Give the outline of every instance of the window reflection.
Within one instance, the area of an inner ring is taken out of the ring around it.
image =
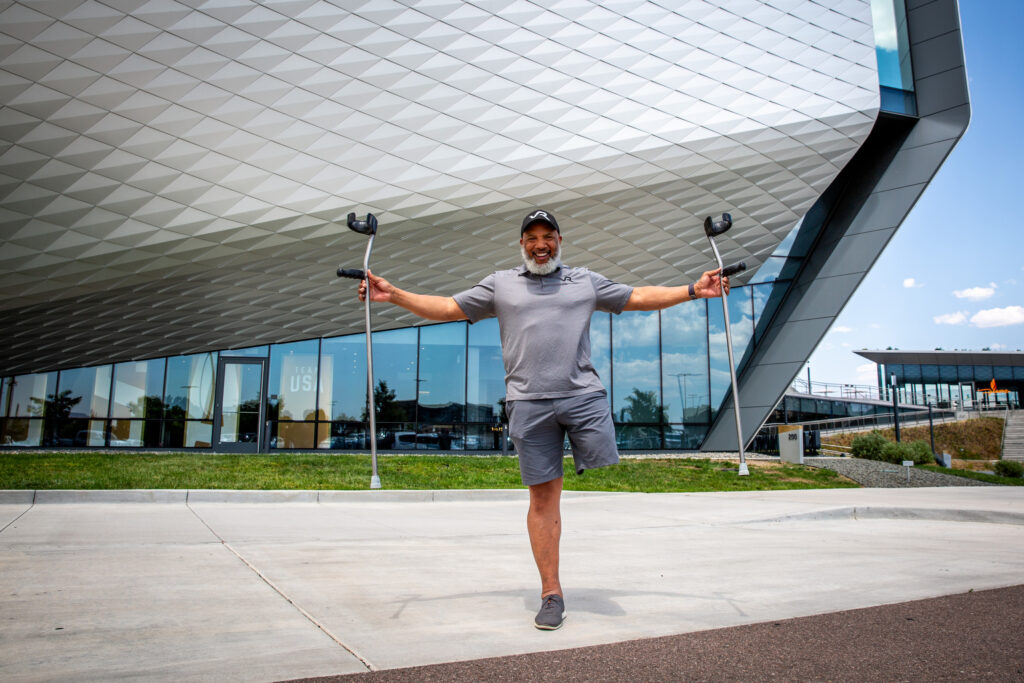
[[[367,398],[366,350],[365,333],[332,338],[322,340],[321,350],[319,407],[331,421],[329,425],[318,425],[317,444],[319,448],[344,449],[369,449],[367,418],[366,414]]]
[[[66,403],[67,417],[105,418],[107,416],[111,374],[111,366],[104,366],[83,368],[61,371],[59,378],[58,393],[61,401]]]
[[[871,7],[880,85],[886,87],[907,91],[914,91],[914,86],[910,56],[910,45],[907,29],[906,9],[904,0],[871,0]]]
[[[56,388],[57,373],[51,372],[17,376],[11,379],[12,388],[8,398],[8,415],[16,417],[43,417],[47,395]]]
[[[373,340],[375,382],[374,397],[375,402],[378,448],[408,449],[415,446],[417,402],[416,397],[418,327],[374,333]],[[361,414],[361,421],[368,421],[365,408]]]
[[[709,354],[712,418],[716,416],[726,395],[730,390],[730,378],[724,321],[721,300],[709,300],[708,312]],[[734,358],[736,363],[736,373],[740,372],[746,358],[752,350],[750,346],[753,330],[753,316],[751,287],[741,287],[732,290],[727,298],[729,309]]]
[[[5,417],[9,415],[9,407],[11,399],[11,395],[13,388],[14,377],[4,377],[0,382],[0,417]]]
[[[167,369],[167,379],[165,391],[165,402],[168,416],[180,419],[212,419],[213,395],[217,353],[203,353],[191,355],[168,358]]]
[[[451,429],[451,423],[464,421],[466,353],[466,322],[455,322],[446,324],[421,327],[420,334],[417,418],[421,431],[436,431],[429,425],[438,425],[438,429]]]
[[[270,348],[266,345],[261,346],[257,346],[237,349],[224,350],[220,352],[220,356],[239,357],[267,357]]]
[[[47,445],[64,446],[88,446],[105,447],[107,439],[105,419],[109,409],[109,396],[112,365],[60,371],[57,392],[47,397]]]
[[[665,422],[661,402],[659,347],[659,316],[657,311],[628,311],[612,318],[613,416],[618,423],[648,423],[659,424]]]
[[[332,338],[322,340],[320,385],[321,389],[320,405],[332,421],[344,421],[353,422],[363,420],[366,407],[366,391],[367,383],[365,334]]]
[[[707,357],[707,300],[702,300],[673,307],[662,312],[662,371],[665,410],[670,423],[706,423],[710,419]],[[666,440],[688,442],[677,431],[666,432]],[[666,447],[686,447],[670,445]]]
[[[0,445],[18,446],[211,447],[218,353],[214,352],[3,378],[0,394]],[[595,313],[591,320],[591,361],[609,393],[621,449],[698,448],[729,385],[720,303],[714,300],[680,305],[660,312]],[[374,333],[378,448],[406,450],[501,450],[500,427],[505,393],[504,374],[497,321],[491,318],[471,326],[464,321]],[[364,334],[228,351],[225,355],[268,356],[268,417],[271,421],[271,448],[369,449]],[[737,356],[747,352],[754,321],[768,317],[778,284],[736,287],[729,299]],[[1012,369],[999,367],[1000,378],[1012,375]],[[953,370],[942,366],[943,380]],[[991,366],[977,374],[993,375]]]
[[[146,361],[121,363],[114,366],[114,392],[111,416],[117,418],[159,418],[163,416],[163,386],[165,361],[161,359]]]
[[[592,364],[609,393],[609,398],[612,392],[611,353],[611,313],[595,312],[592,316],[590,327],[591,353],[591,360]]]
[[[468,333],[467,384],[467,421],[478,422],[493,424],[504,420],[505,376],[497,319],[489,318],[469,326]],[[475,436],[471,438],[467,435],[467,448],[475,448],[475,443],[487,441]],[[479,447],[490,448],[489,444],[481,443]]]
[[[154,359],[146,361],[129,362],[116,364],[113,371],[113,395],[111,401],[111,417],[109,446],[114,447],[159,447],[164,445],[162,437],[163,428],[161,420],[164,415],[164,380],[166,359]]]
[[[164,426],[164,445],[170,447],[210,447],[212,436],[212,420],[217,353],[201,353],[192,355],[172,357],[167,362],[165,393],[165,415],[168,419]]]
[[[271,426],[272,442],[276,448],[311,448],[315,447],[315,419],[326,419],[326,413],[317,413],[317,397],[316,392],[319,369],[319,339],[285,344],[272,345],[270,353],[268,418],[276,423]]]
[[[268,406],[271,419],[290,420],[309,420],[316,419],[316,395],[319,345],[317,340],[306,341],[272,346],[270,355],[269,398]]]

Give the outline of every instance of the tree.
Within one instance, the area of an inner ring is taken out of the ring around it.
[[[61,423],[69,418],[73,407],[82,401],[82,396],[72,397],[72,390],[66,390],[58,394],[50,394],[45,400],[34,397],[29,398],[33,404],[32,413],[36,415],[40,415],[45,418],[46,443],[55,446],[58,442],[58,431]]]
[[[389,388],[385,380],[380,380],[374,391],[375,418],[378,423],[387,422],[401,422],[405,420],[405,412],[396,400],[396,392]],[[368,405],[365,405],[360,419],[365,423],[369,418]]]
[[[626,406],[620,410],[620,422],[647,423],[655,424],[668,422],[667,411],[659,403],[655,391],[643,391],[634,387],[632,394],[626,398]]]

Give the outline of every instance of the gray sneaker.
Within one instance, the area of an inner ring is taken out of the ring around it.
[[[555,593],[542,598],[542,605],[535,619],[535,624],[536,628],[544,630],[554,630],[561,627],[566,616],[563,598]]]

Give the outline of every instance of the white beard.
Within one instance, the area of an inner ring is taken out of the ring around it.
[[[560,258],[560,245],[553,255],[549,258],[548,262],[542,265],[538,263],[530,257],[525,248],[521,245],[521,255],[526,268],[531,273],[540,276],[548,275],[560,267],[561,263]]]

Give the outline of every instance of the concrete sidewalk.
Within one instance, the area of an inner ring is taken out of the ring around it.
[[[861,489],[705,494],[565,494],[562,575],[570,618],[559,632],[539,632],[531,626],[540,596],[525,530],[526,491],[468,492],[0,492],[0,680],[144,678],[150,680],[271,680],[348,673],[576,647],[706,630],[1020,584],[1024,571],[1024,489],[1015,487],[922,489]]]

